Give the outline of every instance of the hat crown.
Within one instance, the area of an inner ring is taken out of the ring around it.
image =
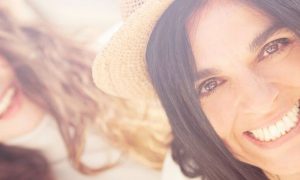
[[[125,20],[129,17],[138,9],[148,0],[121,0],[120,2],[121,14],[122,17],[124,21]]]
[[[106,93],[116,96],[128,99],[149,99],[156,98],[156,95],[148,75],[146,67],[146,51],[148,42],[152,31],[160,17],[174,0],[119,0],[119,1],[123,7],[124,20],[121,27],[113,35],[105,46],[97,56],[93,64],[92,73],[96,86]]]

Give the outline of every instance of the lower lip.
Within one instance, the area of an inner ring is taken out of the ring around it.
[[[4,113],[0,115],[0,121],[7,121],[11,119],[16,113],[20,108],[21,104],[21,95],[20,90],[19,92],[17,88],[15,89],[16,91],[11,101],[11,103],[8,108]]]
[[[286,142],[294,137],[299,134],[300,130],[300,118],[298,113],[298,121],[296,126],[286,134],[282,136],[276,140],[275,141],[263,142],[258,140],[253,137],[250,136],[245,133],[243,135],[250,141],[254,144],[262,148],[275,148],[282,145],[283,143],[287,143]]]

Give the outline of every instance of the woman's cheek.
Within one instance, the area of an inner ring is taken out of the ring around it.
[[[276,57],[276,56],[272,59],[268,59],[261,63],[257,65],[257,67],[255,70],[261,78],[262,78],[267,82],[272,83],[279,86],[286,87],[300,88],[300,44],[293,47],[292,47],[290,51],[285,55],[279,58]]]
[[[209,121],[218,135],[222,138],[224,138],[228,136],[232,131],[232,130],[235,125],[235,118],[237,115],[236,109],[237,103],[234,102],[237,100],[235,100],[232,92],[226,92],[228,91],[225,86],[222,90],[222,93],[218,92],[215,97],[209,97],[210,99],[203,102],[202,105],[203,110],[207,117]]]
[[[284,59],[282,64],[278,67],[277,68],[279,72],[277,74],[278,81],[280,81],[282,85],[283,84],[285,83],[286,85],[298,88],[300,88],[300,46],[296,48]]]

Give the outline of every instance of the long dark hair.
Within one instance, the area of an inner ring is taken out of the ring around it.
[[[204,179],[213,180],[222,180],[226,179],[235,180],[241,180],[245,179],[252,180],[263,180],[268,179],[261,169],[256,167],[242,162],[236,159],[216,133],[206,117],[199,104],[198,96],[194,87],[196,67],[188,36],[186,25],[188,20],[193,14],[197,10],[206,4],[209,0],[175,0],[173,4],[165,11],[156,25],[152,33],[148,44],[146,56],[148,72],[151,80],[170,121],[174,138],[172,145],[172,154],[173,158],[179,165],[183,173],[187,176],[192,177],[196,177],[200,176]],[[300,3],[296,1],[266,0],[254,0],[250,1],[246,0],[243,2],[248,4],[255,9],[263,12],[272,19],[295,32],[299,37],[300,33]]]

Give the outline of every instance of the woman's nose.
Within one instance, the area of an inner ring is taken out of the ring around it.
[[[248,113],[265,113],[270,112],[279,94],[279,91],[275,84],[267,80],[257,76],[253,74],[251,74],[241,81],[239,88],[240,93],[239,94],[240,104],[243,110],[244,111]]]

